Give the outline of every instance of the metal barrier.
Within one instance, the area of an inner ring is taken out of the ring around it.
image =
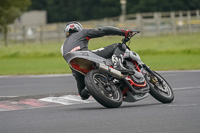
[[[141,32],[140,36],[154,36],[166,34],[170,34],[189,33],[191,34],[196,32],[200,32],[200,14],[199,10],[195,10],[197,11],[189,11],[167,12],[144,13],[142,13],[127,15],[125,20],[124,22],[120,22],[120,17],[105,18],[103,19],[87,21],[81,22],[84,28],[95,28],[103,26],[113,26],[124,29],[136,30],[140,30]],[[51,41],[53,40],[61,42],[65,37],[63,32],[65,25],[65,23],[53,23],[55,24],[39,25],[30,25],[22,26],[10,25],[9,27],[8,38],[9,40],[13,40],[16,42],[21,42],[25,43],[29,41],[38,42],[42,43],[45,41]]]

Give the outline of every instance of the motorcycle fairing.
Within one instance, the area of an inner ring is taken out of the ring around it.
[[[140,65],[144,64],[141,60],[140,56],[135,52],[132,51],[128,49],[126,49],[124,56],[124,58],[129,58],[135,61]]]
[[[66,60],[70,67],[71,68],[85,75],[89,71],[94,69],[93,66],[94,61],[96,63],[104,63],[104,64],[109,66],[112,65],[112,62],[109,60],[99,56],[89,51],[76,51],[74,52],[68,52],[65,56],[64,54],[64,59]]]
[[[143,99],[149,96],[149,93],[147,93],[139,95],[131,95],[133,94],[129,91],[126,92],[126,97],[124,97],[123,101],[128,102],[135,102]]]

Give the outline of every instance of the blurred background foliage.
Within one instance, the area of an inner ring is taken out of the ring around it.
[[[29,10],[46,10],[48,15],[48,23],[61,22],[76,20],[82,21],[83,20],[88,20],[104,18],[108,17],[112,17],[121,15],[121,7],[120,0],[32,0],[32,4],[29,8]],[[176,11],[195,10],[200,8],[200,0],[127,0],[127,14],[131,14],[141,12],[155,12]]]
[[[7,34],[8,30],[7,25],[13,23],[14,20],[21,15],[23,11],[27,10],[27,8],[31,3],[31,1],[29,0],[0,0],[0,32],[3,32],[4,34],[5,45],[7,45]]]

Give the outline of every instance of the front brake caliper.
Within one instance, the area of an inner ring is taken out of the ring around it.
[[[151,76],[150,82],[154,84],[157,82],[158,82],[158,80],[155,76]]]

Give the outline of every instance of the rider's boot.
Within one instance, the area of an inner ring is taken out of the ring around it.
[[[113,55],[112,57],[112,61],[114,65],[113,68],[125,74],[129,73],[129,74],[133,73],[132,74],[136,73],[132,70],[130,70],[124,67],[123,63],[124,59],[122,54],[120,54],[120,56]]]
[[[87,89],[83,89],[80,94],[82,100],[87,100],[90,96],[90,95]]]
[[[124,60],[122,55],[117,56],[117,55],[114,54],[112,57],[112,61],[114,65],[113,68],[114,68],[118,70],[126,70],[126,69],[123,65],[123,60]]]

